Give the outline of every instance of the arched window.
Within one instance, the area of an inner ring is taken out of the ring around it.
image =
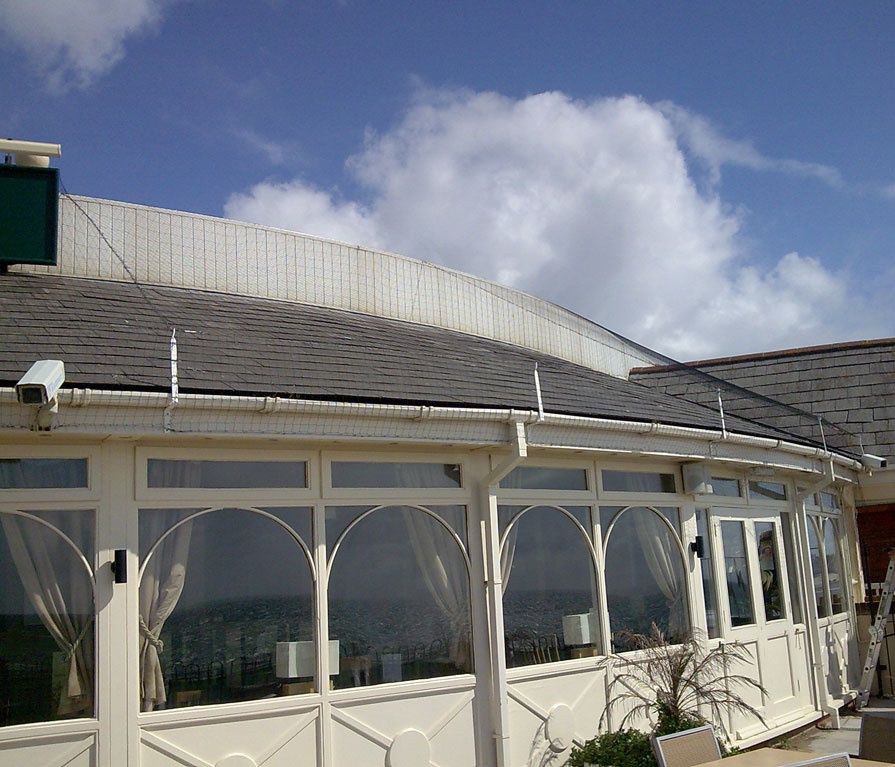
[[[465,507],[456,506],[426,507],[406,505],[327,508],[327,539],[330,552],[328,585],[329,631],[330,642],[339,642],[339,668],[333,684],[341,688],[472,672],[469,562],[466,550]]]
[[[29,513],[0,512],[0,726],[65,718],[94,716],[94,582],[91,564],[94,554],[94,519],[92,511],[53,511]]]
[[[599,646],[599,626],[594,552],[587,531],[590,527],[589,509],[540,505],[527,507],[501,506],[499,510],[502,531],[501,558],[506,661],[508,667],[543,663],[594,654],[594,648]]]
[[[143,510],[140,514],[140,679],[143,710],[256,699],[279,693],[311,692],[315,673],[313,586],[313,570],[309,547],[311,510],[306,508],[250,509],[227,508],[191,510]],[[292,656],[303,655],[304,665],[278,669],[278,642],[281,656],[292,647]]]
[[[686,573],[683,548],[678,533],[678,510],[673,508],[635,507],[608,507],[600,509],[604,546],[604,575],[613,648],[617,651],[631,649],[630,634],[649,635],[653,624],[671,640],[686,634],[690,629],[686,592]]]

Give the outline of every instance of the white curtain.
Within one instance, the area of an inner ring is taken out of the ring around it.
[[[139,587],[140,603],[139,617],[140,637],[140,664],[141,710],[148,711],[164,706],[167,699],[160,654],[164,648],[160,636],[165,623],[177,605],[185,584],[192,528],[192,522],[187,522],[174,529],[155,550],[145,565]],[[143,512],[151,515],[151,522],[141,529],[141,534],[146,535],[154,542],[172,526],[178,514],[177,510]]]
[[[645,508],[637,508],[625,512],[634,516],[634,524],[637,538],[651,574],[666,600],[669,610],[668,634],[672,637],[681,635],[690,629],[686,624],[683,595],[683,579],[681,558],[671,534],[662,519],[654,512]]]
[[[409,535],[411,546],[427,587],[437,606],[449,621],[451,633],[450,660],[460,669],[471,669],[471,651],[468,640],[469,631],[468,576],[465,560],[455,548],[443,525],[428,514],[417,509],[402,507],[402,512]],[[450,541],[448,548],[443,544]]]
[[[29,601],[43,624],[63,653],[67,665],[66,678],[61,690],[56,712],[57,716],[91,716],[93,712],[93,664],[94,652],[92,630],[95,612],[92,581],[81,560],[64,540],[42,524],[16,515],[0,514],[0,519],[13,561]],[[68,534],[74,541],[91,542],[93,534],[92,515],[84,512],[75,512],[70,515],[72,529]]]
[[[507,535],[502,544],[500,551],[500,562],[502,586],[504,592],[506,592],[513,565],[517,542],[519,525],[517,520],[510,528]]]

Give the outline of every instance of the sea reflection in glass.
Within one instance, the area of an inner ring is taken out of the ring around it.
[[[89,563],[93,561],[94,515],[91,511],[38,512],[27,514],[0,513],[0,726],[72,718],[94,716],[94,593]]]
[[[503,537],[501,552],[506,661],[508,667],[530,665],[593,655],[599,644],[599,627],[594,560],[587,533],[589,525],[589,509],[581,507],[572,508],[501,506],[499,512]]]
[[[755,624],[755,618],[750,579],[747,560],[744,527],[742,522],[726,520],[721,522],[721,529],[728,598],[732,627]]]
[[[385,507],[328,507],[326,513],[330,563],[328,587],[329,613],[329,639],[339,641],[339,670],[333,681],[336,689],[442,676],[473,672],[468,560],[465,555],[466,535],[454,532],[465,517],[465,507],[455,506],[427,508],[394,505]],[[329,528],[340,533],[334,538]]]
[[[680,543],[666,521],[670,517],[677,520],[677,509],[656,510],[645,507],[603,507],[601,511],[601,524],[604,536],[605,580],[613,649],[619,651],[635,649],[630,634],[650,635],[653,624],[671,640],[683,636],[689,629],[689,617],[686,605],[686,579]]]
[[[297,678],[279,678],[276,673],[277,642],[313,641],[313,581],[306,551],[298,541],[299,534],[266,512],[233,508],[189,513],[183,510],[144,510],[140,512],[140,538],[155,542],[143,566],[140,588],[140,622],[141,698],[143,711],[183,706],[249,700],[285,693],[310,692],[313,688],[313,668]],[[310,509],[300,509],[294,514],[310,517]]]

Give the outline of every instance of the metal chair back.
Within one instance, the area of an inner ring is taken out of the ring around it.
[[[720,759],[721,753],[712,725],[704,726],[681,732],[652,738],[652,745],[659,767],[689,767]]]
[[[851,767],[852,763],[849,754],[843,752],[791,763],[784,766],[786,767]]]

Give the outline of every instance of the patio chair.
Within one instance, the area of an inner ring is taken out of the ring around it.
[[[721,752],[712,725],[706,725],[681,732],[651,738],[654,753],[660,767],[690,767],[712,761],[721,759]]]
[[[851,759],[849,754],[845,752],[821,756],[807,760],[789,763],[783,767],[852,767]]]
[[[895,711],[891,712],[867,712],[862,715],[859,744],[859,758],[886,762],[895,762]]]

